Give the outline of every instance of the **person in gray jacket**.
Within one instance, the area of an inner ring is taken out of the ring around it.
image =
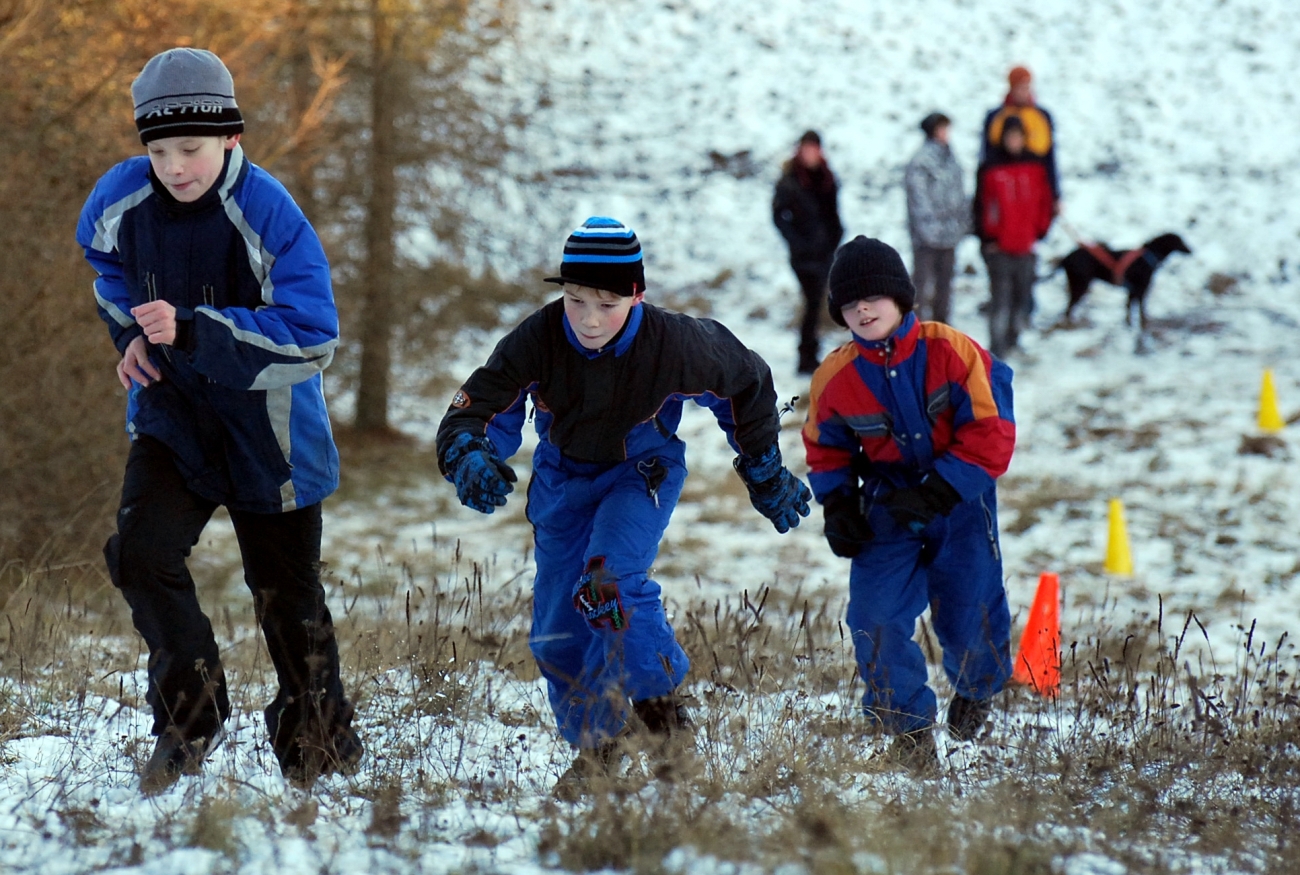
[[[913,251],[913,280],[918,293],[918,308],[921,318],[945,323],[949,322],[955,246],[970,230],[970,206],[964,191],[961,168],[948,145],[950,118],[934,111],[919,124],[927,138],[907,164],[904,181],[907,199],[908,219]]]

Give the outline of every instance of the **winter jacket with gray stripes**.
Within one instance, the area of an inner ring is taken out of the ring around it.
[[[905,173],[905,187],[910,231],[914,248],[920,246],[938,249],[953,249],[971,229],[970,203],[964,192],[962,169],[948,146],[933,139],[927,139],[908,163]]]
[[[338,486],[338,461],[322,388],[322,375],[338,343],[338,323],[328,262],[317,235],[281,183],[247,160],[238,144],[226,154],[224,168],[208,193],[193,203],[179,203],[154,179],[146,155],[129,159],[109,170],[94,188],[81,213],[76,236],[95,272],[94,299],[120,354],[142,332],[130,309],[149,301],[163,299],[177,307],[178,331],[174,345],[149,345],[149,356],[163,377],[148,387],[133,384],[127,400],[127,430],[132,438],[147,433],[170,447],[190,488],[199,495],[232,508],[259,513],[282,512],[318,503]]]

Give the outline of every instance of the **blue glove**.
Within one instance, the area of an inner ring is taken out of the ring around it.
[[[465,432],[458,435],[446,452],[443,461],[447,476],[455,485],[458,498],[464,506],[486,514],[492,514],[496,507],[504,506],[517,478],[513,470],[498,457],[490,439]]]
[[[930,472],[923,480],[919,486],[902,488],[894,491],[885,500],[889,513],[900,527],[906,528],[915,534],[920,534],[937,516],[946,516],[962,502],[960,494],[936,472]]]
[[[791,528],[798,526],[800,517],[807,517],[810,512],[811,493],[807,486],[783,466],[779,446],[775,443],[757,456],[737,456],[732,464],[746,485],[753,507],[770,520],[779,533],[785,533]]]

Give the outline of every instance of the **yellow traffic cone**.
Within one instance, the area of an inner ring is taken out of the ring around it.
[[[1260,395],[1258,418],[1258,428],[1266,434],[1274,434],[1282,431],[1285,426],[1285,421],[1281,415],[1278,405],[1274,383],[1271,369],[1265,369],[1263,373]]]
[[[1104,567],[1105,572],[1113,575],[1128,576],[1133,573],[1133,567],[1129,541],[1127,533],[1123,505],[1120,499],[1112,498],[1109,502],[1109,531],[1107,549]]]

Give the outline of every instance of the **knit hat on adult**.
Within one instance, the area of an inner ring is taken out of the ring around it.
[[[833,320],[842,327],[846,324],[841,312],[842,308],[865,298],[880,296],[892,298],[904,314],[914,309],[916,292],[902,259],[896,250],[880,240],[859,235],[839,248],[830,269],[828,309]]]
[[[1032,74],[1025,66],[1016,66],[1011,69],[1008,74],[1008,84],[1013,87],[1019,84],[1032,82]]]
[[[206,50],[181,47],[165,51],[150,59],[132,85],[135,121],[143,143],[167,137],[198,136],[225,136],[244,132],[244,122],[235,99],[233,78],[218,56]]]
[[[570,283],[606,291],[628,298],[646,289],[641,247],[634,231],[616,220],[608,217],[591,217],[569,235],[564,248],[559,276],[545,278],[546,282],[563,284]]]

